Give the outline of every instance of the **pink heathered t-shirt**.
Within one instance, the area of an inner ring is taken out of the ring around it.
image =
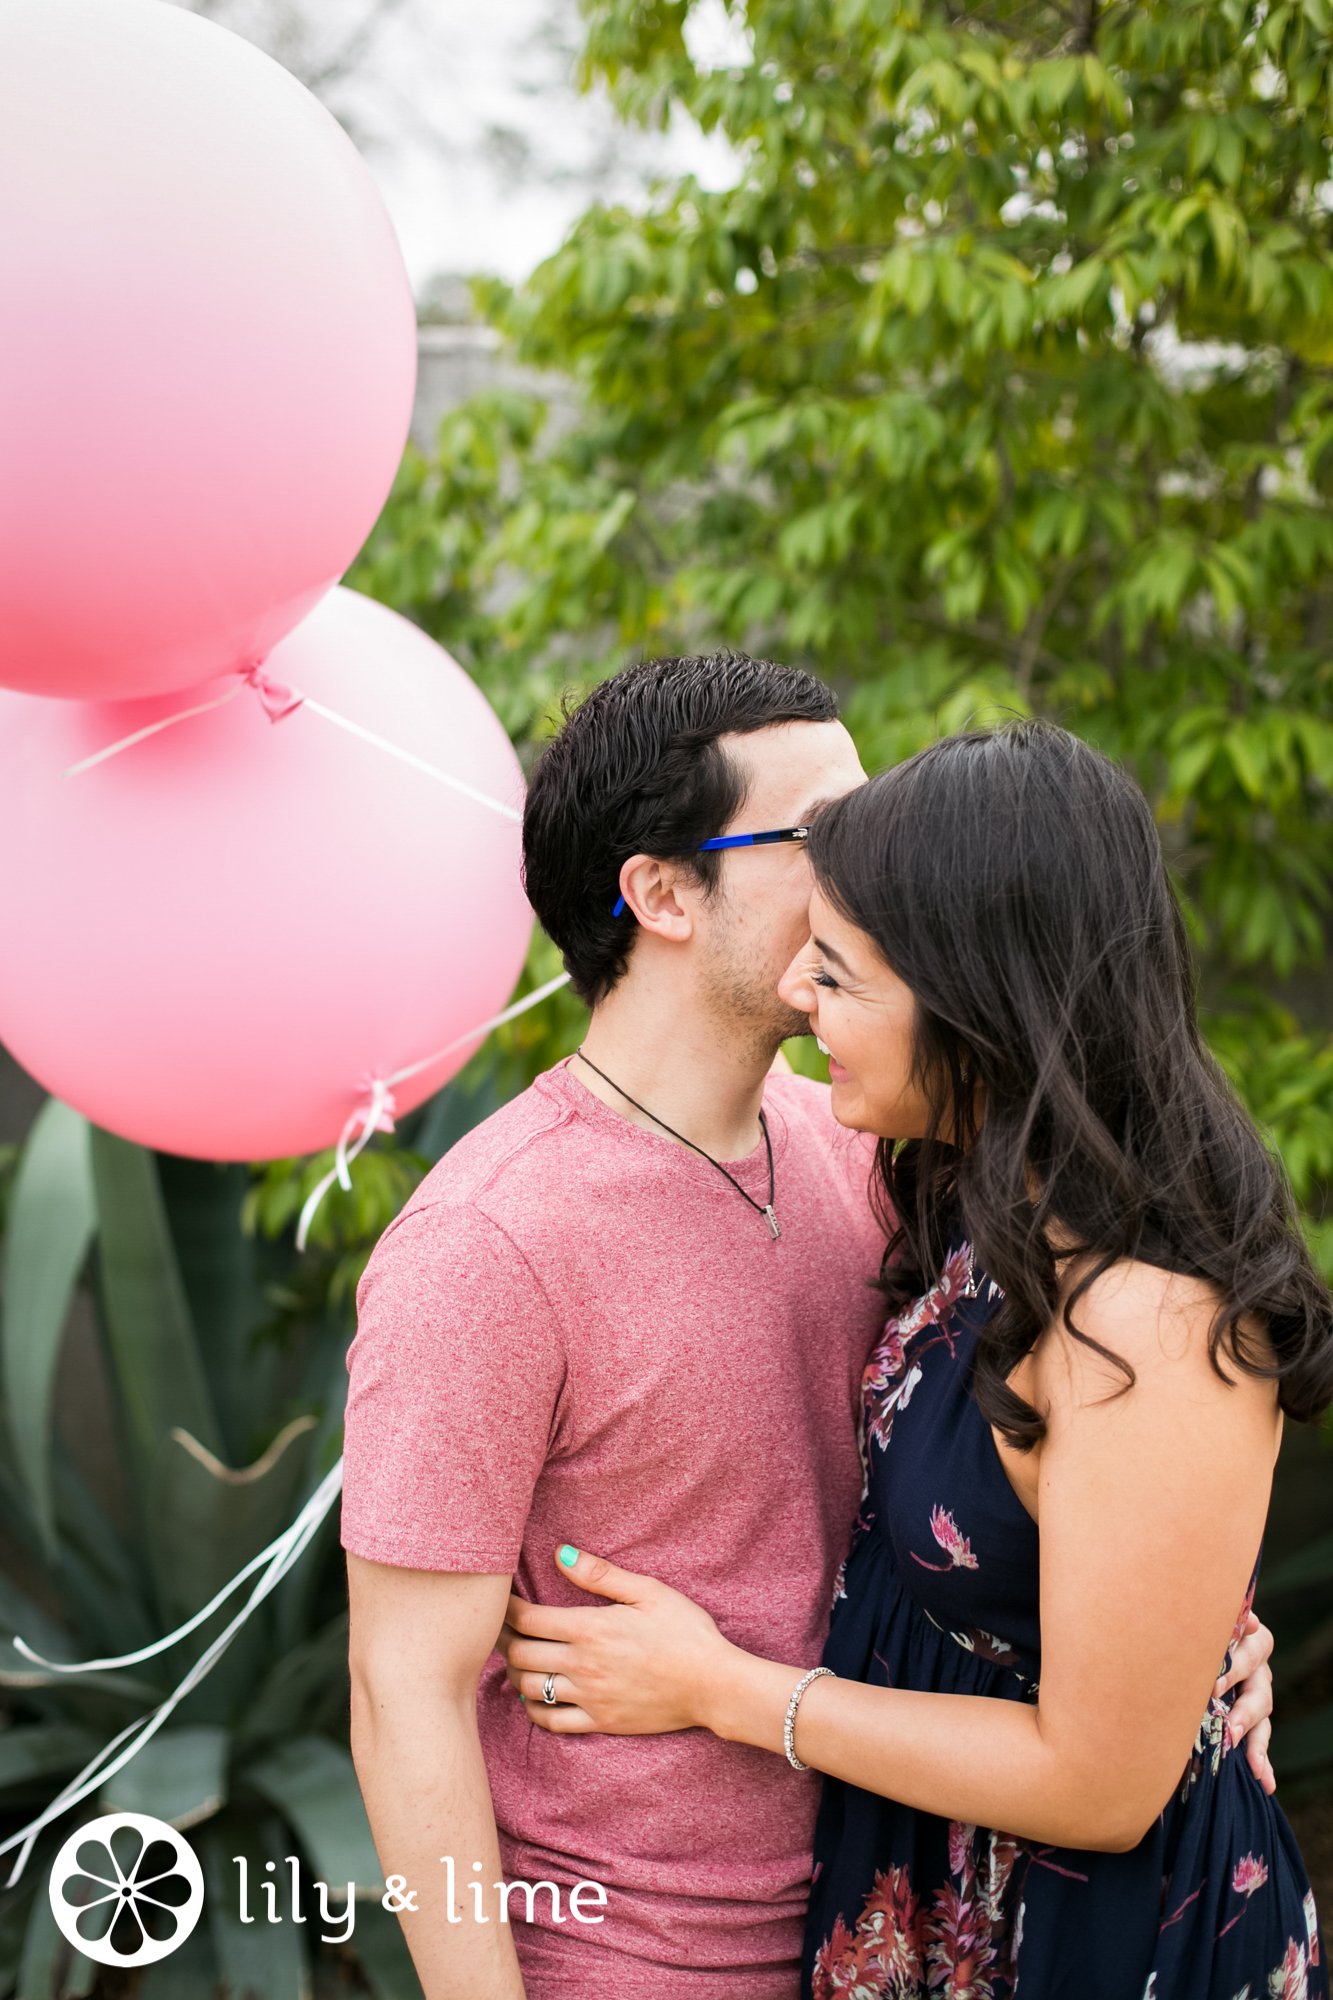
[[[358,1330],[350,1348],[341,1544],[369,1560],[426,1569],[511,1573],[528,1600],[586,1607],[595,1601],[560,1574],[553,1552],[565,1541],[667,1582],[701,1603],[735,1644],[800,1668],[818,1663],[826,1636],[834,1574],[845,1551],[861,1492],[857,1423],[861,1375],[885,1308],[871,1284],[884,1244],[866,1199],[873,1141],[835,1124],[826,1085],[773,1075],[764,1087],[781,1236],[698,1154],[624,1119],[584,1088],[566,1060],[470,1133],[432,1169],[376,1246],[357,1292]],[[769,1752],[693,1730],[646,1737],[554,1736],[532,1725],[493,1653],[478,1685],[478,1717],[506,1880],[562,1885],[560,1925],[543,1890],[528,1924],[521,1893],[509,1901],[528,2000],[795,2000],[820,1781]],[[567,1890],[582,1879],[603,1884],[608,1894],[596,1925],[571,1920]],[[763,1142],[730,1170],[756,1200],[768,1198]],[[470,1857],[455,1857],[458,1880],[469,1880]]]

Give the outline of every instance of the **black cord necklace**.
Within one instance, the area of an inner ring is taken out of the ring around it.
[[[575,1052],[588,1066],[623,1097],[672,1136],[698,1153],[727,1178],[747,1202],[766,1218],[773,1238],[777,1239],[781,1232],[774,1210],[775,1181],[772,1148],[762,1107],[758,1115],[767,1153],[769,1177],[769,1192],[767,1204],[758,1203],[726,1168],[703,1149],[681,1135],[627,1093],[588,1058],[580,1045]]]

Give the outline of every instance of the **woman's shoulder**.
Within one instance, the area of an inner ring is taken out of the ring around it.
[[[1198,1370],[1218,1380],[1211,1360],[1215,1334],[1221,1322],[1220,1361],[1234,1347],[1224,1287],[1210,1277],[1140,1257],[1123,1257],[1096,1273],[1100,1257],[1086,1254],[1061,1260],[1059,1307],[1039,1344],[1042,1371],[1068,1369],[1122,1388],[1127,1380],[1122,1361],[1140,1377],[1162,1368]],[[1267,1330],[1260,1316],[1242,1312],[1237,1325],[1246,1354],[1257,1360],[1269,1357]],[[1065,1313],[1078,1333],[1070,1333]],[[1084,1290],[1077,1287],[1094,1272]]]

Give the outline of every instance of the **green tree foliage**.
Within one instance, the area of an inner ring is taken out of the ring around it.
[[[844,688],[847,716],[871,768],[1002,710],[1051,714],[1128,764],[1151,796],[1197,946],[1216,1044],[1283,1154],[1325,1268],[1333,1272],[1333,1225],[1324,1214],[1333,1167],[1333,1013],[1320,987],[1333,875],[1333,511],[1333,218],[1329,213],[1333,3],[1219,0],[951,6],[916,0],[732,0],[749,55],[728,68],[704,68],[691,57],[691,0],[586,0],[586,77],[608,84],[626,121],[661,122],[682,111],[735,149],[736,184],[714,192],[689,179],[659,188],[644,214],[594,206],[524,287],[479,286],[481,304],[523,362],[573,383],[576,408],[547,423],[541,396],[497,395],[449,415],[430,461],[413,454],[355,580],[419,618],[468,662],[521,742],[541,736],[562,685],[591,683],[634,654],[729,641],[815,666]]]

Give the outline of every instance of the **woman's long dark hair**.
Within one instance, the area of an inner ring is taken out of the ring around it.
[[[1221,1356],[1250,1373],[1277,1379],[1282,1410],[1308,1421],[1333,1404],[1333,1300],[1304,1243],[1289,1182],[1198,1033],[1194,965],[1151,810],[1140,788],[1111,760],[1052,722],[1020,720],[943,739],[828,806],[815,820],[808,847],[817,883],[834,906],[866,935],[915,996],[914,1078],[930,1105],[928,1132],[920,1139],[879,1141],[873,1195],[889,1239],[879,1283],[894,1307],[918,1297],[936,1277],[957,1229],[1005,1296],[978,1341],[974,1381],[981,1409],[1012,1445],[1026,1450],[1043,1436],[1044,1420],[1005,1381],[1055,1315],[1061,1284],[1044,1225],[1055,1223],[1096,1259],[1064,1306],[1067,1331],[1103,1352],[1070,1318],[1079,1296],[1118,1259],[1135,1258],[1212,1281],[1222,1298],[1209,1335],[1212,1365],[1228,1380]],[[1272,1354],[1257,1350],[1238,1322],[1253,1313],[1265,1330]],[[985,1086],[979,1125],[973,1114],[975,1080]]]

